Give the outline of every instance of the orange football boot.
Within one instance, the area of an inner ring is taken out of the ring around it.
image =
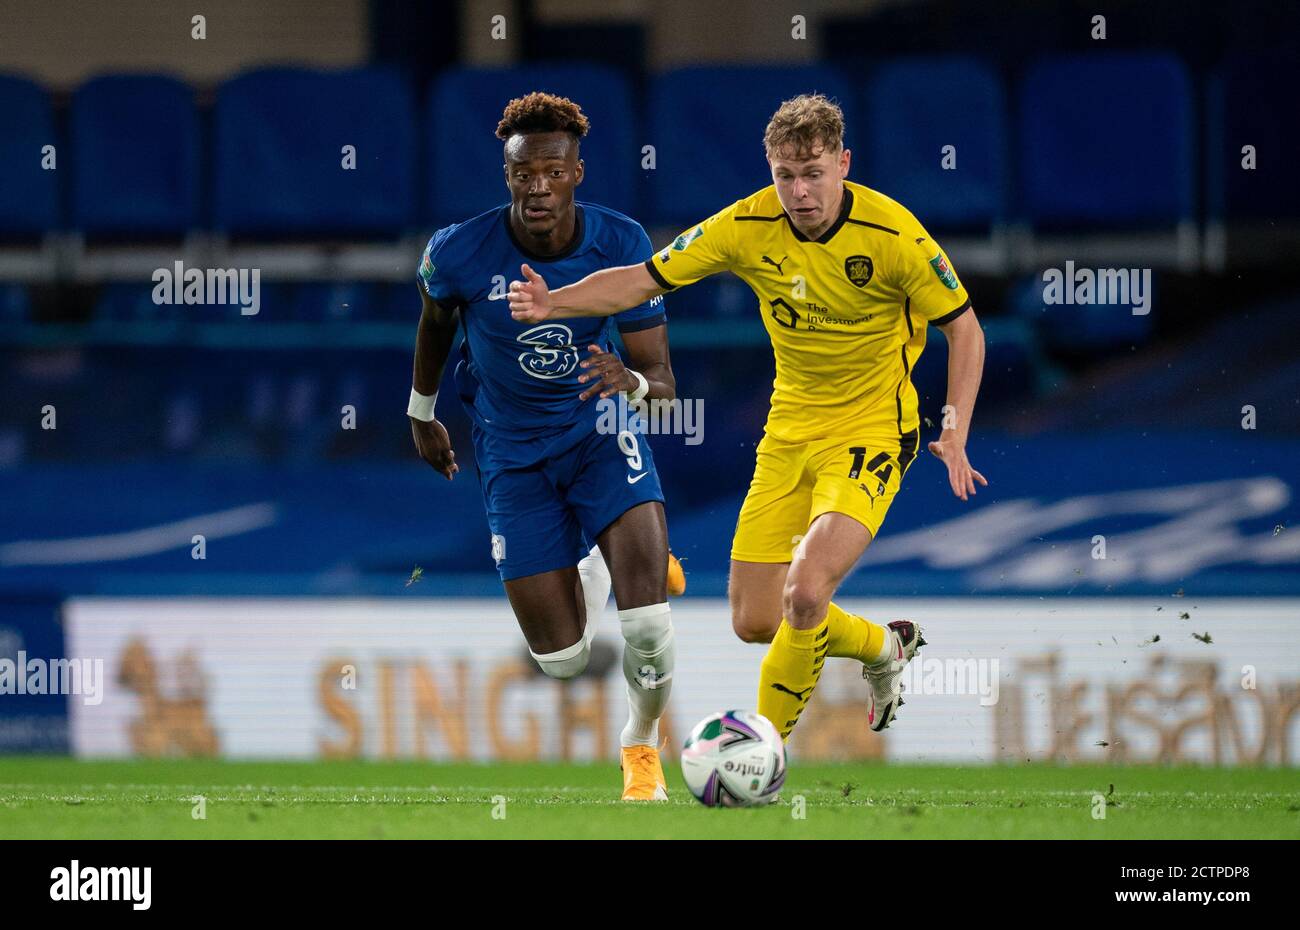
[[[668,799],[665,780],[658,751],[655,747],[638,745],[621,748],[621,765],[624,781],[623,801],[664,801]]]
[[[668,595],[675,597],[680,596],[686,591],[686,581],[683,569],[679,560],[669,550],[668,559],[667,582]]]

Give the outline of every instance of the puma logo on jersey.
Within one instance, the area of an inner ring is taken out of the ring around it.
[[[765,255],[762,256],[762,261],[775,267],[779,274],[783,274],[782,265],[788,260],[788,256],[783,257],[781,261],[777,262]]]
[[[771,687],[776,690],[794,696],[801,701],[805,700],[805,695],[810,694],[814,687],[811,687],[798,691],[789,688],[779,683],[772,683]]]
[[[884,495],[886,488],[882,481],[879,485],[876,494],[873,494],[865,483],[860,483],[859,488],[866,493],[871,500],[873,508],[876,500],[876,495]]]

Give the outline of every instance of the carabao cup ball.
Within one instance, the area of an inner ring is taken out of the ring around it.
[[[784,744],[777,730],[767,718],[750,711],[729,710],[708,716],[696,725],[687,739],[681,754],[682,774],[691,793],[706,806],[741,807],[766,805],[776,799],[786,775],[786,760]]]

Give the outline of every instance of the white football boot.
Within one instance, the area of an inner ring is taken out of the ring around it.
[[[891,724],[899,707],[903,706],[901,677],[903,670],[921,646],[926,644],[919,626],[911,621],[891,621],[886,627],[892,646],[890,657],[872,665],[863,665],[863,677],[870,683],[871,693],[868,698],[868,722],[871,731],[880,732]]]

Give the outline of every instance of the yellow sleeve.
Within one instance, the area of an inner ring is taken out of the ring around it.
[[[650,273],[661,287],[669,290],[693,283],[709,275],[727,270],[735,262],[736,224],[734,218],[737,202],[679,235],[672,243],[652,256],[645,264]]]
[[[908,214],[906,223],[902,224],[898,243],[900,251],[896,269],[896,282],[910,300],[910,311],[932,324],[942,325],[952,321],[970,308],[970,299],[946,254],[915,218]]]

